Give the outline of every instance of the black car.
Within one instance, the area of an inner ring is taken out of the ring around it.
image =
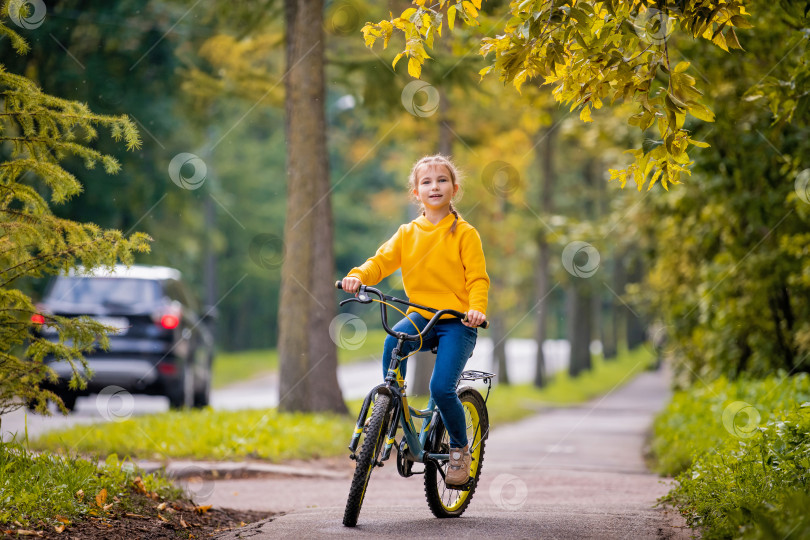
[[[117,328],[119,332],[109,335],[109,350],[98,350],[84,355],[93,374],[86,389],[78,392],[70,390],[67,384],[73,374],[67,361],[45,360],[61,379],[54,389],[69,410],[74,408],[77,396],[96,393],[111,385],[118,386],[130,392],[167,396],[173,408],[188,406],[205,407],[209,401],[214,346],[209,317],[200,314],[198,306],[182,281],[179,270],[165,267],[133,265],[129,267],[116,266],[114,271],[98,270],[88,274],[74,272],[56,278],[50,285],[38,307],[46,314],[69,316],[87,315],[106,325]],[[39,332],[45,337],[57,339],[55,330],[44,324]]]

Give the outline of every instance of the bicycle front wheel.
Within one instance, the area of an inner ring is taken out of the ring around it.
[[[363,442],[357,455],[356,466],[345,509],[343,521],[344,526],[352,527],[356,525],[371,474],[384,446],[384,439],[387,432],[391,406],[391,397],[379,393],[375,400],[370,420],[366,428]]]
[[[435,463],[427,462],[425,469],[425,493],[428,504],[434,515],[439,518],[458,517],[462,515],[472,500],[481,472],[483,463],[485,444],[489,429],[488,415],[484,401],[479,392],[472,388],[467,387],[459,390],[459,395],[464,411],[468,442],[472,456],[470,474],[472,481],[468,491],[449,488],[445,483],[445,477],[450,461],[443,461],[438,468]],[[436,440],[441,441],[438,448],[431,449],[435,453],[449,454],[449,437],[440,418]]]

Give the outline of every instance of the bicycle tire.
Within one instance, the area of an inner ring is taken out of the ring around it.
[[[457,391],[465,411],[465,420],[467,424],[467,434],[472,456],[471,469],[472,483],[468,491],[452,489],[447,486],[435,463],[429,461],[426,465],[424,478],[426,499],[433,514],[438,518],[460,517],[468,507],[473,497],[482,469],[484,457],[485,443],[489,429],[488,413],[483,398],[477,390],[466,386]],[[439,448],[431,450],[436,453],[449,453],[449,438],[444,425],[439,417],[437,427],[436,440],[440,441]],[[442,470],[446,473],[449,462],[441,464]]]
[[[387,432],[388,422],[391,405],[390,397],[379,393],[376,397],[371,417],[356,460],[356,467],[349,492],[343,519],[343,525],[349,527],[356,526],[361,507],[372,471],[384,446],[384,439]]]

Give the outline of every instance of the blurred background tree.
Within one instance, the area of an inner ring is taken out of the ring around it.
[[[126,115],[113,116],[94,113],[84,104],[46,94],[27,77],[12,73],[0,64],[0,84],[3,98],[0,119],[0,184],[3,193],[0,199],[0,415],[27,404],[44,413],[49,398],[65,408],[54,392],[38,387],[41,382],[55,380],[55,374],[42,363],[46,355],[65,360],[73,367],[72,389],[86,383],[78,374],[87,368],[81,353],[106,341],[105,326],[87,318],[74,319],[39,313],[31,299],[30,279],[84,267],[113,266],[119,261],[132,262],[135,252],[149,251],[149,237],[142,233],[124,235],[119,230],[104,229],[90,222],[79,222],[58,217],[52,210],[77,196],[82,190],[82,183],[61,162],[73,159],[92,171],[98,164],[106,176],[116,173],[122,168],[116,158],[92,147],[100,127],[110,131],[112,140],[132,151],[142,144],[135,125]],[[30,51],[29,44],[6,23],[5,16],[17,22],[32,16],[30,9],[3,2],[0,33],[20,56]],[[53,343],[33,331],[43,324],[59,329],[59,340]]]

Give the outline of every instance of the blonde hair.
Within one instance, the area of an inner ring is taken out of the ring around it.
[[[448,157],[441,154],[426,156],[418,160],[414,165],[410,173],[409,180],[409,193],[416,199],[413,193],[417,188],[417,174],[420,167],[425,166],[444,166],[448,172],[453,186],[460,186],[460,174],[457,168]],[[451,200],[450,205],[450,212],[456,217],[450,229],[451,234],[455,232],[459,220],[461,216]],[[424,205],[420,202],[420,210],[422,215],[426,214]]]

